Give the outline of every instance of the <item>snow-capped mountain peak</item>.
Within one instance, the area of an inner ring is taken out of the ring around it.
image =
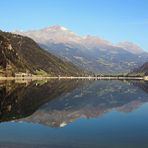
[[[144,53],[143,49],[132,43],[127,43],[113,44],[110,42],[97,36],[90,36],[92,35],[83,36],[79,35],[68,29],[62,26],[53,26],[41,29],[41,30],[30,31],[26,32],[15,32],[18,34],[24,35],[29,37],[35,40],[40,46],[44,48],[50,52],[75,64],[81,68],[87,69],[87,70],[99,73],[99,72],[107,74],[109,73],[128,72],[132,69],[142,64],[147,61],[148,57],[148,53],[142,54]]]
[[[70,30],[62,26],[57,25],[55,26],[50,26],[43,29],[45,31],[68,31]]]

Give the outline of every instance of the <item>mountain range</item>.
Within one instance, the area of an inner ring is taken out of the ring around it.
[[[41,75],[56,76],[60,75],[65,76],[80,76],[84,72],[78,68],[73,64],[64,60],[62,60],[59,58],[42,49],[37,43],[28,37],[26,37],[19,35],[14,34],[0,31],[0,75],[9,76],[13,76],[15,73],[20,72],[26,72],[26,71],[32,74]]]
[[[53,54],[61,58],[71,62],[80,68],[90,71],[98,73],[106,74],[111,73],[111,74],[122,73],[127,73],[131,71],[135,68],[139,66],[148,61],[148,53],[141,48],[137,45],[131,42],[121,42],[115,45],[106,40],[99,38],[99,37],[87,35],[88,36],[81,36],[64,27],[60,26],[52,26],[50,27],[44,28],[40,30],[36,30],[23,32],[19,31],[15,31],[16,34],[27,36],[35,40],[40,46],[41,47]]]

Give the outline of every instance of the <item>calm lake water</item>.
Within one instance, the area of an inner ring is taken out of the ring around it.
[[[82,80],[51,80],[49,81],[38,81],[30,82],[20,81],[14,82],[12,81],[0,82],[0,98],[1,102],[0,119],[0,147],[5,148],[148,148],[148,82],[138,81],[104,81],[100,80],[96,81]]]

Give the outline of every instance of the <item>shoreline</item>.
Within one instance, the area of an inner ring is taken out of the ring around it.
[[[90,77],[92,76],[84,77],[73,77],[75,76],[67,77],[66,76],[60,77],[51,77],[37,76],[33,76],[31,77],[0,77],[0,80],[38,80],[53,79],[80,79],[95,80],[144,80],[148,81],[148,76],[142,77],[92,77],[94,76]]]

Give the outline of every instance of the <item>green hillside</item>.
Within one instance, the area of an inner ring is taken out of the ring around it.
[[[59,76],[57,75],[66,76],[79,76],[84,74],[82,70],[81,70],[71,63],[68,62],[60,59],[44,50],[35,42],[31,39],[27,37],[6,32],[4,32],[0,31],[0,75],[3,75],[8,76],[13,75],[18,72],[24,72],[28,71],[30,73],[35,74],[39,74],[51,76]]]

